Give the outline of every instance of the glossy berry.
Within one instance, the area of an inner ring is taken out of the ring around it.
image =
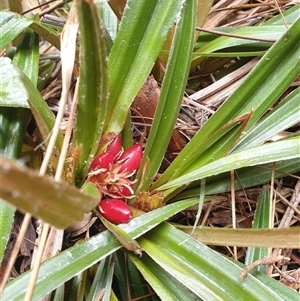
[[[121,190],[121,194],[127,197],[131,196],[132,194],[133,196],[133,191],[131,186],[130,185],[131,189],[128,188],[130,187],[124,186],[123,186]]]
[[[132,213],[130,209],[126,203],[123,200],[119,199],[104,199],[99,203],[98,207],[101,214],[109,221],[115,224],[127,223],[128,222],[132,219]]]
[[[100,169],[105,168],[103,169],[108,169],[111,164],[113,164],[113,160],[114,158],[111,153],[105,152],[102,153],[94,158],[94,159],[91,163],[89,170],[91,171]]]
[[[106,152],[110,153],[113,157],[114,158],[116,158],[122,151],[122,140],[120,135],[119,135],[114,138],[114,139],[107,147]]]
[[[134,144],[122,154],[118,161],[124,161],[119,171],[120,172],[127,171],[132,172],[138,169],[140,165],[142,158],[143,153],[142,150],[142,146],[139,144]]]

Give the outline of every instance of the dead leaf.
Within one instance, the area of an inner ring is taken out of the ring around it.
[[[133,114],[137,115],[135,120],[140,123],[145,124],[146,134],[148,135],[150,131],[153,119],[160,95],[160,90],[159,86],[157,82],[153,76],[149,76],[140,90],[132,104]],[[184,136],[176,129],[174,129],[171,138],[168,148],[168,152],[177,152],[181,150],[186,144],[186,140]]]

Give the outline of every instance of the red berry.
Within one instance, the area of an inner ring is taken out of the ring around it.
[[[115,158],[122,152],[122,140],[120,135],[119,135],[114,138],[114,139],[107,147],[106,151],[109,153]]]
[[[125,196],[128,197],[132,195],[133,195],[132,187],[130,185],[131,189],[130,191],[129,187],[125,186],[124,185],[121,189],[121,193]]]
[[[94,159],[91,163],[89,170],[90,171],[97,170],[103,168],[108,169],[111,164],[113,164],[113,159],[114,159],[111,153],[105,152],[102,153],[96,157]]]
[[[132,213],[130,209],[126,203],[123,200],[119,199],[105,199],[101,201],[100,201],[99,205],[98,205],[100,213],[109,221],[115,224],[127,223],[128,222],[132,219]]]
[[[142,158],[143,153],[142,150],[142,146],[139,144],[135,144],[133,145],[123,153],[118,161],[124,161],[119,171],[119,172],[126,171],[132,172],[138,169],[140,165]]]

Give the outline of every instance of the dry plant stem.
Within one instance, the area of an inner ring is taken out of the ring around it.
[[[218,11],[231,10],[235,9],[239,10],[244,9],[257,7],[268,6],[272,6],[277,4],[277,2],[283,4],[285,4],[290,1],[274,1],[276,2],[270,1],[272,2],[262,3],[263,2],[257,3],[249,4],[234,6],[232,6],[224,8],[216,9],[216,13]]]
[[[78,28],[78,24],[73,24],[72,28],[67,31],[69,32],[64,31],[70,26],[69,22],[70,18],[74,18],[70,22],[75,22],[75,6],[73,6],[69,15],[68,21],[62,34],[62,42],[61,40],[62,48],[61,54],[62,62],[62,75],[66,81],[63,81],[62,92],[61,100],[59,109],[54,126],[52,135],[50,139],[46,154],[40,170],[40,175],[45,173],[53,151],[58,134],[60,129],[60,125],[64,115],[65,109],[66,104],[71,82],[71,77],[73,69],[74,62],[75,56],[75,44],[77,33]],[[70,49],[70,45],[71,47],[73,42],[73,49]],[[72,36],[68,35],[72,34]]]
[[[276,202],[274,198],[274,190],[275,172],[275,165],[274,162],[272,166],[271,176],[271,180],[270,199],[270,204],[271,202],[270,211],[269,217],[270,215],[269,226],[272,230],[274,227],[275,210]],[[267,275],[270,277],[272,273],[272,265],[269,265],[267,269]],[[271,257],[272,252],[272,248],[268,248],[268,257]]]
[[[101,301],[104,295],[105,291],[104,287],[102,290],[101,288],[101,290],[97,296],[96,295],[95,301]]]
[[[75,56],[76,39],[78,27],[78,25],[72,23],[66,30],[63,38],[62,45],[62,76],[63,80],[62,85],[62,96],[60,105],[63,112],[67,102],[69,90],[70,90],[72,73],[74,64]],[[70,114],[61,152],[60,154],[56,172],[55,176],[55,180],[59,181],[63,172],[64,165],[66,157],[74,123],[74,118],[77,106],[78,90],[78,85],[79,81],[77,81],[76,86],[75,92],[73,100]],[[57,229],[52,228],[50,233],[52,238],[47,245],[49,246],[47,254],[44,254],[43,261],[53,256],[61,250],[62,243],[63,239],[63,230]],[[65,56],[69,56],[71,60],[64,60]],[[72,22],[75,23],[73,19]],[[74,54],[70,56],[70,54]]]
[[[17,237],[17,239],[9,259],[9,261],[2,278],[0,286],[0,297],[2,294],[5,286],[10,276],[13,267],[19,252],[22,243],[31,218],[31,215],[27,213],[24,217],[20,231]]]
[[[285,213],[282,219],[280,225],[279,223],[279,228],[289,227],[289,225],[291,221],[295,211],[299,214],[299,210],[297,210],[297,206],[299,205],[300,201],[300,179],[296,184],[294,192],[289,203],[289,207],[287,208]]]
[[[290,205],[286,210],[278,227],[279,228],[285,228],[289,227],[291,221],[295,212],[293,208]],[[298,180],[297,185],[296,183],[295,189],[290,202],[293,206],[295,208],[299,205],[300,201],[300,180]],[[278,256],[281,250],[277,248],[278,249],[274,249],[272,255],[274,257]]]
[[[58,2],[52,6],[41,11],[40,16],[42,16],[46,14],[48,14],[52,12],[58,8],[64,5],[65,5],[66,2],[71,2],[71,0],[62,0]]]
[[[200,27],[196,27],[196,30],[205,32],[220,36],[225,36],[229,37],[242,39],[247,40],[255,41],[268,42],[274,43],[278,40],[272,39],[266,39],[251,37],[242,35],[238,35],[224,32],[212,30],[210,30]]]
[[[289,28],[284,16],[280,7],[277,0],[274,1],[277,8],[279,12],[285,26],[288,31],[288,27]]]
[[[213,204],[213,202],[211,201],[206,211],[202,221],[201,224],[201,226],[204,226],[209,215],[211,211]]]
[[[290,259],[290,258],[282,256],[278,256],[274,258],[262,258],[256,261],[255,261],[248,266],[243,269],[239,276],[240,281],[242,281],[252,269],[260,265],[272,265],[276,263],[280,263],[283,264],[291,260]]]
[[[33,7],[32,8],[30,4],[30,6],[31,8],[23,12],[22,11],[22,15],[24,15],[40,8],[43,6],[47,5],[48,4],[57,1],[55,0],[50,0],[45,3],[40,4]],[[29,1],[25,1],[23,2],[27,2],[31,3]],[[36,11],[35,13],[37,13]]]
[[[240,79],[253,69],[254,66],[258,63],[259,59],[255,58],[240,68],[233,72],[227,75],[213,84],[189,96],[189,99],[191,99],[198,102],[206,102],[204,103],[208,105],[211,103],[206,99],[212,95],[212,99],[215,98],[215,94],[219,91],[223,94],[224,89],[229,86],[231,91],[237,86],[235,83],[238,83],[239,78]],[[234,87],[230,86],[233,85],[234,83]]]
[[[78,101],[78,93],[79,81],[77,81],[74,95],[70,114],[67,127],[66,132],[64,139],[61,153],[59,159],[57,169],[55,176],[55,180],[59,180],[62,173],[65,160],[67,153],[69,143],[71,136],[74,123],[74,119]],[[52,227],[50,231],[45,249],[42,259],[44,261],[49,258],[50,258],[60,252],[62,247],[63,237],[64,230],[56,229]],[[45,297],[50,299],[51,294]],[[44,301],[49,299],[43,299]]]
[[[292,200],[290,202],[283,196],[278,192],[275,189],[275,194],[279,196],[283,203],[285,203],[288,207],[283,218],[282,218],[278,228],[287,227],[288,227],[294,214],[295,213],[299,215],[300,217],[300,212],[296,207],[298,204],[294,205],[295,199],[295,191],[293,195],[294,199],[292,197]],[[299,199],[298,202],[299,203]]]
[[[281,270],[275,265],[273,265],[275,270],[281,278],[280,282],[282,282],[282,279],[286,280],[288,283],[292,283],[293,282],[296,284],[300,285],[300,283],[299,278],[296,278],[292,277],[290,273],[289,274],[289,270],[288,272],[284,272]]]
[[[219,1],[213,6],[209,15],[204,25],[205,28],[210,28],[217,27],[220,23],[228,18],[228,15],[231,15],[226,11],[217,12],[215,11],[219,8],[231,6],[236,6],[244,4],[248,2],[248,0],[222,0],[220,1]]]
[[[130,282],[129,278],[128,263],[128,256],[125,252],[124,254],[125,267],[126,286],[127,292],[127,298],[128,300],[132,300],[131,295]]]
[[[226,25],[231,26],[239,25],[239,24],[243,25],[247,20],[256,18],[260,18],[260,19],[265,17],[268,13],[273,13],[274,11],[274,9],[270,9],[262,12],[258,12],[254,14],[250,14],[243,18],[238,20],[232,21]]]
[[[243,192],[243,194],[246,200],[248,207],[249,212],[253,211],[252,210],[251,205],[248,198],[247,193],[243,186],[238,173],[236,170],[235,176],[237,177],[239,183],[242,188],[241,188]]]
[[[194,106],[201,110],[203,110],[211,114],[214,114],[215,112],[215,111],[199,103],[194,100],[192,100],[188,97],[183,97],[184,102],[185,102],[187,106],[188,105]],[[191,127],[186,127],[186,129],[188,129]]]
[[[42,262],[56,255],[60,252],[62,248],[62,244],[63,240],[64,230],[60,229],[56,229],[55,227],[51,227],[51,228],[48,235],[44,250],[43,251],[43,255],[41,261]],[[40,299],[42,300],[44,301],[44,299]]]
[[[234,178],[235,171],[233,169],[230,173],[231,189],[231,201],[232,219],[232,223],[233,229],[236,229],[236,208],[235,195]],[[233,248],[234,255],[234,259],[237,260],[237,248],[235,245]]]
[[[57,8],[61,7],[63,5],[67,2],[69,2],[72,0],[62,0],[57,3],[44,10],[40,13],[40,16],[51,12]],[[24,15],[37,9],[47,5],[51,3],[57,1],[55,0],[52,0],[45,2],[30,9],[26,11],[22,12],[22,15]]]
[[[59,159],[57,169],[55,176],[55,180],[60,180],[63,171],[65,160],[65,159],[67,155],[68,148],[74,124],[74,119],[77,107],[78,100],[78,96],[79,78],[76,83],[75,91],[73,99],[70,113],[67,126],[66,133],[64,139],[61,153]]]
[[[32,298],[33,292],[35,285],[41,260],[46,242],[50,226],[48,223],[44,223],[42,231],[41,237],[36,256],[36,260],[35,260],[31,275],[27,289],[24,299],[24,301],[30,301]]]
[[[62,59],[62,75],[63,79],[62,94],[59,108],[52,134],[39,174],[44,175],[51,157],[60,128],[60,125],[63,118],[69,91],[71,84],[71,78],[74,64],[76,47],[76,40],[78,28],[78,23],[76,19],[76,9],[73,5],[67,21],[67,22],[62,34],[62,39],[61,43],[62,47],[61,55]],[[30,301],[33,294],[34,287],[38,274],[40,264],[43,254],[50,226],[49,224],[44,224],[41,236],[41,240],[38,249],[29,283],[28,289],[25,296],[25,301]],[[60,169],[56,171],[55,180],[60,180],[62,169],[60,166]],[[65,157],[60,157],[60,161],[64,162]]]

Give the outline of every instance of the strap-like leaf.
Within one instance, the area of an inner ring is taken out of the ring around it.
[[[20,165],[11,160],[1,156],[0,160],[1,182],[2,180],[1,191],[2,198],[9,202],[22,211],[29,213],[42,219],[58,228],[66,228],[75,222],[83,219],[84,213],[91,211],[99,203],[99,198],[86,195],[74,187],[64,182],[58,182],[48,176],[40,177],[37,172]]]
[[[300,157],[299,149],[300,141],[300,137],[295,137],[295,138],[283,141],[280,141],[264,145],[237,152],[217,160],[198,169],[175,179],[161,186],[159,189],[166,189],[184,185],[194,181],[214,175],[217,175],[232,170],[238,169],[244,167],[251,166],[273,162],[284,160],[287,160]]]
[[[192,0],[185,3],[182,10],[180,20],[176,27],[174,38],[163,82],[159,100],[144,154],[142,165],[144,165],[148,157],[150,158],[150,164],[143,180],[143,186],[146,190],[155,174],[156,175],[168,145],[177,119],[178,113],[181,107],[182,99],[185,88],[190,66],[191,56],[194,44],[194,38],[196,19],[196,1]]]
[[[206,246],[197,242],[189,236],[168,224],[165,223],[158,226],[154,231],[150,231],[146,236],[138,240],[146,253],[170,274],[174,277],[183,285],[188,288],[200,298],[206,300],[282,300],[297,300],[298,293],[270,278],[258,272],[254,273],[255,277],[250,274],[242,281],[238,280],[242,265],[212,250]]]
[[[53,290],[80,272],[86,269],[100,260],[106,257],[121,247],[118,241],[109,231],[105,231],[75,246],[64,251],[58,255],[42,264],[40,269],[32,300],[40,300],[40,298]],[[138,217],[127,224],[119,226],[132,237],[136,238],[150,230],[169,217],[197,203],[197,199],[179,202],[158,209]],[[28,280],[31,274],[30,271],[19,276],[8,284],[5,289],[1,301],[22,300],[26,291]]]
[[[164,0],[150,1],[141,1],[129,0],[126,5],[121,22],[119,31],[111,51],[108,64],[109,78],[109,94],[110,94],[107,123],[105,133],[112,132],[119,133],[123,127],[129,107],[148,75],[161,49],[169,31],[184,1],[183,0],[175,1]]]
[[[300,73],[300,64],[299,60],[300,52],[300,33],[299,29],[300,23],[300,18],[298,18],[282,37],[274,44],[255,67],[248,75],[242,83],[199,131],[181,152],[159,179],[159,185],[165,183],[175,171],[179,173],[178,169],[184,169],[187,161],[189,162],[189,166],[201,159],[202,152],[199,157],[194,157],[194,150],[210,136],[225,124],[231,120],[248,112],[252,111],[250,119],[246,126],[245,131],[256,123],[267,110],[271,106],[275,103],[282,94]],[[218,146],[212,147],[210,149],[212,153],[216,153]],[[215,155],[211,159],[216,160]]]
[[[79,187],[88,170],[90,164],[98,148],[100,137],[102,133],[107,112],[107,95],[108,91],[107,82],[107,71],[106,64],[107,58],[105,41],[103,37],[103,31],[98,14],[96,5],[92,1],[82,0],[76,1],[80,30],[80,48],[81,54],[80,73],[80,77],[77,113],[73,142],[73,151],[79,153],[75,166],[75,181]]]

